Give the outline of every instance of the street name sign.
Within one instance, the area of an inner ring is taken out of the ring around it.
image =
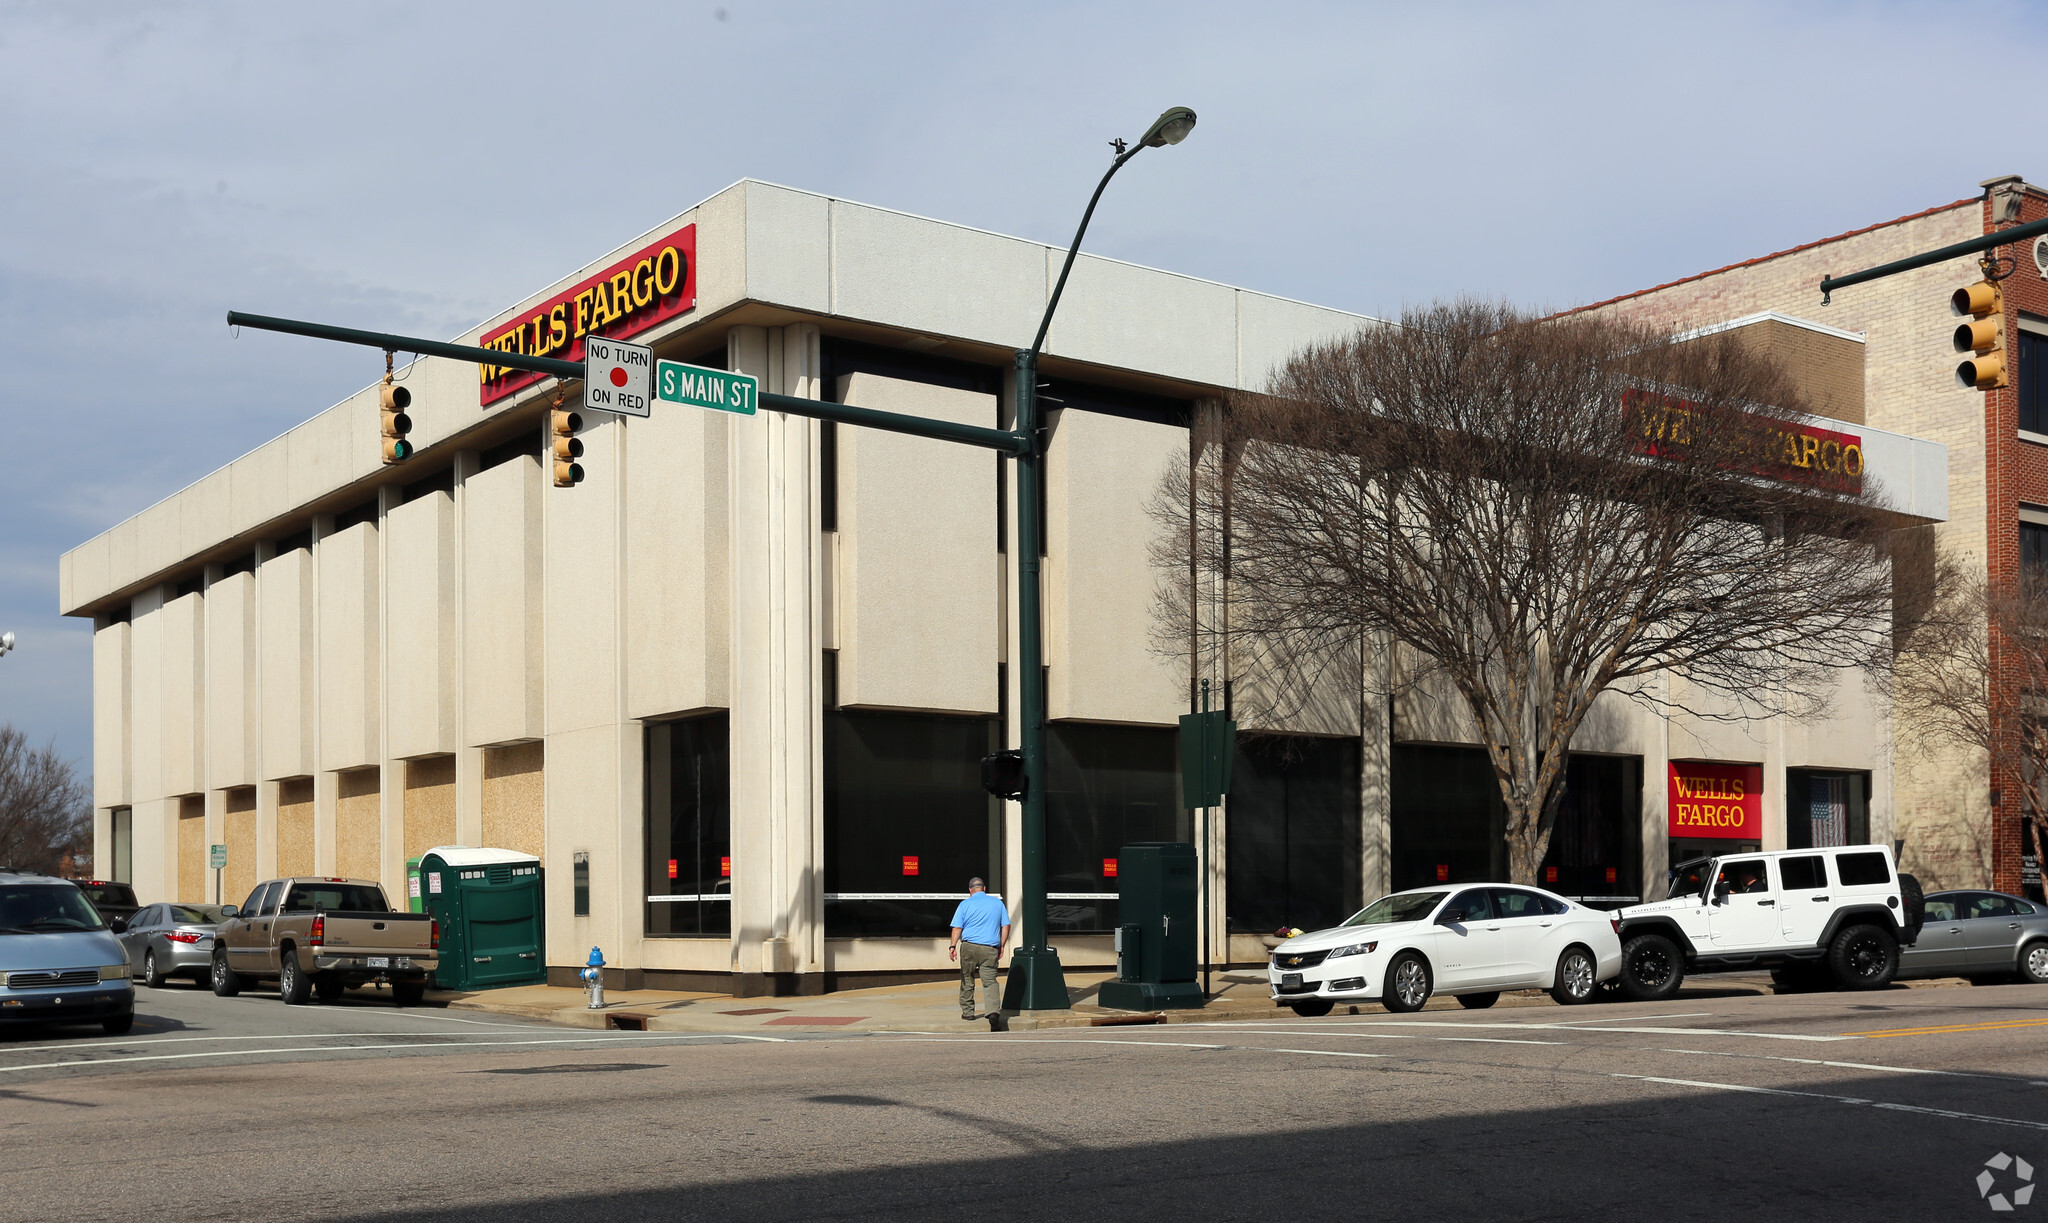
[[[751,415],[756,413],[758,381],[754,376],[664,360],[656,363],[655,382],[656,398],[663,401],[734,413]]]
[[[652,348],[589,335],[585,340],[585,379],[584,402],[587,409],[645,417],[651,415],[650,385],[654,364]]]
[[[225,867],[227,860],[227,846],[223,844],[211,844],[209,848],[209,869],[219,870]]]

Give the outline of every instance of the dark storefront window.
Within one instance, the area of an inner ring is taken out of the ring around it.
[[[1391,753],[1391,883],[1394,890],[1450,883],[1508,880],[1504,808],[1495,776],[1483,748],[1395,745]],[[1567,765],[1566,791],[1537,884],[1569,897],[1640,897],[1642,763],[1640,758],[1574,754]]]
[[[1788,849],[1816,848],[1869,843],[1868,812],[1869,774],[1865,772],[1787,769],[1785,799],[1786,845]]]
[[[1391,888],[1395,891],[1441,883],[1505,881],[1507,868],[1504,838],[1504,813],[1498,785],[1483,748],[1395,744],[1390,753],[1390,830]]]
[[[708,716],[650,724],[645,727],[647,818],[646,929],[649,936],[725,936],[731,931],[731,862],[729,807],[729,716],[722,712]]]
[[[1281,736],[1241,737],[1231,776],[1226,843],[1228,928],[1233,932],[1270,933],[1284,926],[1315,930],[1334,926],[1363,906],[1358,740]]]
[[[2048,337],[2022,328],[2016,337],[2018,416],[2018,429],[2048,435]]]
[[[1568,763],[1566,788],[1539,881],[1547,890],[1593,902],[1635,901],[1644,897],[1640,887],[1642,763],[1640,758],[1573,754]]]
[[[2048,576],[2048,524],[2023,521],[2018,524],[2022,565],[2027,573],[2036,577]]]
[[[1176,730],[1057,722],[1047,728],[1048,927],[1055,933],[1108,932],[1115,927],[1117,880],[1112,870],[1123,845],[1191,840],[1191,820],[1179,809]]]
[[[826,928],[828,936],[943,935],[972,875],[988,879],[991,892],[1000,892],[1001,804],[980,787],[980,758],[997,748],[996,719],[830,710],[825,713],[824,797]]]

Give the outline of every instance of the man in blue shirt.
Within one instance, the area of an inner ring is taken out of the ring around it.
[[[977,877],[970,879],[968,896],[959,904],[952,918],[949,957],[958,961],[961,973],[960,998],[961,1018],[975,1020],[975,975],[979,972],[991,1012],[1000,1011],[1000,1002],[997,987],[997,968],[1009,931],[1009,920],[1006,907],[999,899],[988,894],[983,879]]]

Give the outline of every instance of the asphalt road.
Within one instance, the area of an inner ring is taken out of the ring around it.
[[[9,1034],[0,1050],[0,1217],[85,1219],[731,1220],[907,1219],[1962,1219],[1995,1216],[1988,1194],[2004,1194],[2019,1219],[2048,1204],[2018,1197],[2035,1176],[2048,1181],[2048,987],[2012,986],[1757,997],[1690,989],[1673,1002],[971,1035],[798,1035],[786,1039],[587,1032],[364,1001],[288,1009],[267,993],[226,1000],[192,989],[146,991],[136,1032],[111,1040],[92,1029]]]

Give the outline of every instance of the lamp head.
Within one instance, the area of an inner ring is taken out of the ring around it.
[[[1157,147],[1180,143],[1196,124],[1196,114],[1192,109],[1185,107],[1173,107],[1162,113],[1146,132],[1139,142],[1141,147]]]

